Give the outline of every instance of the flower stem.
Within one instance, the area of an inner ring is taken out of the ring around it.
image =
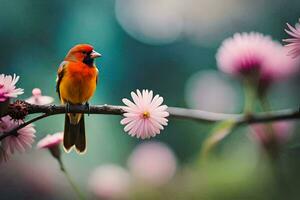
[[[83,200],[85,200],[85,198],[81,191],[79,189],[74,182],[64,166],[64,165],[61,159],[60,158],[56,159],[58,160],[60,167],[61,171],[63,172],[69,183],[77,195],[78,197],[78,199]]]
[[[262,111],[267,112],[271,111],[271,106],[266,96],[262,96],[258,99],[260,99],[260,103],[261,105]]]
[[[256,90],[254,82],[248,79],[247,78],[244,82],[244,89],[245,97],[244,112],[247,116],[248,115],[252,114],[254,108],[256,96]]]
[[[268,136],[273,143],[273,148],[271,149],[267,152],[270,158],[271,158],[272,164],[275,164],[277,161],[279,154],[279,150],[280,146],[277,143],[276,134],[273,125],[272,127],[272,123],[266,123],[266,134],[268,134]],[[268,97],[264,95],[259,98],[259,99],[262,110],[262,111],[267,112],[271,110],[271,106],[267,98]]]

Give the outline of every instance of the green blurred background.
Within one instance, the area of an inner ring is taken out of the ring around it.
[[[211,111],[228,112],[241,112],[243,103],[243,93],[238,81],[217,72],[215,57],[217,49],[223,40],[236,32],[258,31],[271,36],[280,41],[287,36],[284,31],[286,21],[294,25],[300,16],[300,0],[189,0],[185,1],[175,0],[90,0],[86,1],[56,0],[49,1],[33,0],[0,0],[0,37],[1,73],[8,74],[15,73],[21,77],[18,86],[25,89],[25,94],[19,98],[31,97],[31,90],[36,87],[41,88],[43,94],[56,97],[55,103],[59,103],[55,89],[56,70],[70,48],[77,43],[90,43],[104,56],[96,61],[100,72],[100,83],[91,104],[122,104],[121,99],[130,97],[130,92],[136,89],[150,89],[164,97],[166,105],[172,106],[198,108]],[[74,153],[62,155],[67,167],[85,191],[88,174],[97,166],[106,163],[114,163],[126,166],[128,156],[136,144],[143,142],[124,133],[118,116],[90,115],[86,120],[88,151],[84,156],[79,156]],[[0,192],[4,199],[39,199],[40,195],[46,199],[52,199],[56,196],[63,199],[74,199],[72,192],[65,183],[61,183],[63,189],[59,190],[60,184],[54,186],[52,193],[58,190],[60,194],[36,193],[37,189],[28,185],[24,187],[15,175],[28,168],[29,176],[44,176],[52,170],[56,176],[60,176],[56,161],[51,158],[48,152],[38,151],[34,148],[26,155],[14,156],[8,165],[1,167]],[[180,167],[192,163],[197,158],[202,142],[209,132],[211,125],[182,120],[171,120],[168,127],[158,136],[151,140],[166,142],[176,154]],[[227,166],[228,173],[234,173],[235,163],[243,169],[243,162],[256,162],[255,147],[247,135],[247,130],[241,128],[224,141],[220,147],[225,155],[232,160],[232,154],[239,158]],[[297,77],[273,87],[270,100],[274,108],[293,108],[298,106],[300,98]],[[62,131],[64,116],[54,116],[36,123],[37,133],[36,142],[47,134]],[[297,150],[288,153],[285,172],[289,172],[300,178],[296,171],[300,165]],[[199,91],[197,80],[204,77],[213,77],[201,85]],[[219,94],[218,86],[225,86],[228,93]],[[196,103],[206,98],[212,103],[199,105]],[[223,191],[221,182],[215,191]],[[247,199],[240,197],[229,196],[229,199]],[[223,81],[216,84],[209,83],[219,79]],[[290,199],[297,199],[292,190]],[[207,199],[226,199],[218,196]],[[254,189],[244,193],[255,193]],[[64,182],[63,176],[59,178],[60,182]],[[200,199],[191,195],[190,199]],[[297,136],[292,142],[297,143]],[[39,173],[34,167],[39,166]],[[291,181],[287,175],[287,183]],[[298,185],[296,180],[292,185]]]

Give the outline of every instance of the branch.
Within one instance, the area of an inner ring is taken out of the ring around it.
[[[121,115],[125,112],[122,108],[121,106],[107,105],[106,103],[105,105],[102,105],[90,106],[89,110],[88,107],[84,105],[70,105],[68,113],[76,113],[95,114],[104,114],[117,115]],[[62,105],[51,105],[47,106],[43,105],[38,105],[28,104],[28,114],[44,113],[49,115],[65,114],[67,111],[66,106]]]
[[[187,108],[169,107],[168,110],[171,118],[185,119],[198,121],[203,122],[217,122],[227,120],[233,120],[237,125],[268,122],[283,120],[300,119],[300,114],[299,110],[294,110],[290,109],[286,110],[275,111],[250,115],[236,114],[230,114],[216,113],[198,110],[188,109]],[[27,114],[36,114],[41,113],[43,114],[26,122],[15,128],[15,129],[0,136],[0,141],[4,138],[10,135],[16,135],[18,130],[25,127],[29,124],[39,120],[53,115],[64,114],[68,112],[70,113],[100,114],[121,115],[125,113],[121,106],[111,105],[100,105],[90,106],[89,110],[85,105],[74,105],[70,106],[68,111],[64,105],[49,105],[51,106],[39,105],[27,104]],[[16,114],[14,109],[9,109],[7,114],[12,116]]]
[[[300,119],[300,111],[298,110],[289,109],[283,110],[266,112],[258,113],[250,115],[238,114],[231,114],[217,113],[198,110],[189,109],[183,108],[169,107],[168,110],[170,114],[171,117],[178,118],[188,119],[207,122],[217,122],[227,120],[233,120],[238,125],[246,124],[261,123],[275,121],[285,120]]]

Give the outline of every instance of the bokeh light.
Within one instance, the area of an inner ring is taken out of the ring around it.
[[[107,164],[105,165],[99,166],[98,168],[94,169],[90,175],[89,181],[88,186],[89,184],[89,188],[96,197],[100,199],[126,199],[128,195],[130,187],[130,176],[128,172],[126,170],[119,166],[111,164]]]
[[[117,0],[115,10],[117,19],[126,32],[132,36],[140,41],[147,43],[154,44],[165,44],[173,42],[180,37],[182,33],[184,24],[183,25],[182,7],[184,4],[179,0]]]
[[[129,158],[128,163],[129,168],[132,174],[141,182],[147,185],[147,184],[156,186],[160,186],[166,184],[172,179],[175,174],[177,166],[176,161],[175,155],[169,148],[169,147],[162,143],[156,142],[145,142],[136,147]]]
[[[197,109],[215,112],[233,113],[238,111],[239,107],[238,106],[239,98],[237,90],[232,83],[229,78],[219,72],[212,70],[208,70],[206,71],[202,71],[198,72],[191,76],[187,82],[186,87],[185,98],[187,103],[189,107]]]

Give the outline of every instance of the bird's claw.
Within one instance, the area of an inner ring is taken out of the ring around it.
[[[90,107],[89,102],[86,102],[85,105],[88,110],[88,117],[90,114]]]
[[[66,112],[69,113],[70,113],[70,104],[68,103],[66,103]]]

